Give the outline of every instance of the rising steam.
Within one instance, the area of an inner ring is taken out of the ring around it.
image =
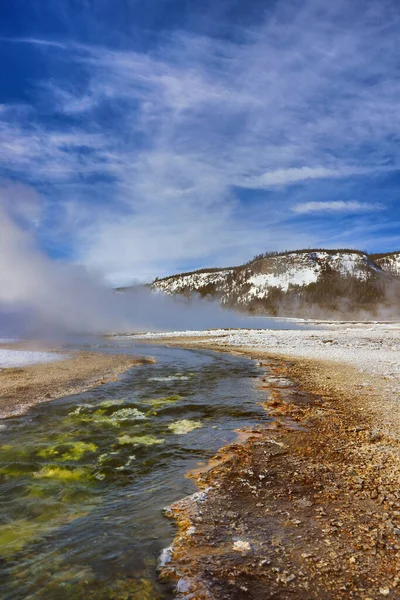
[[[10,207],[3,203],[0,208],[0,336],[12,334],[51,337],[72,333],[124,332],[158,330],[204,329],[214,327],[250,327],[249,319],[223,309],[215,302],[196,300],[189,302],[182,298],[178,299],[152,293],[145,286],[138,286],[132,293],[124,294],[117,293],[102,283],[101,279],[90,273],[83,267],[51,259],[38,248],[33,231],[22,222],[20,216],[11,213]],[[260,326],[265,327],[267,322],[263,319]]]

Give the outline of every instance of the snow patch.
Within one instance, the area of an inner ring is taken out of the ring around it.
[[[291,269],[286,272],[279,275],[271,274],[265,274],[255,275],[249,278],[248,280],[252,287],[248,294],[249,296],[264,297],[268,294],[268,288],[273,287],[278,287],[287,292],[289,285],[297,285],[301,286],[316,282],[319,274],[315,269],[309,268],[305,268],[303,269]]]
[[[0,369],[26,366],[36,364],[59,361],[64,359],[67,357],[62,354],[58,354],[51,352],[28,351],[4,349],[0,349]]]

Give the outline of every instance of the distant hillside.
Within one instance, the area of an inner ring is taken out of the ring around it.
[[[175,294],[208,296],[218,298],[222,305],[261,314],[319,316],[329,313],[349,316],[364,311],[380,317],[397,310],[400,305],[400,252],[369,255],[361,251],[350,249],[327,250],[322,248],[282,252],[272,252],[257,256],[246,264],[235,267],[216,269],[206,269],[174,275],[161,279],[156,279],[151,285],[152,289],[171,295]]]
[[[400,276],[400,252],[390,253],[378,254],[370,255],[371,260],[383,270],[388,272],[395,276]]]

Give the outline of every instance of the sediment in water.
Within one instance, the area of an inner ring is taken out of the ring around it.
[[[202,492],[169,506],[167,513],[176,519],[179,531],[161,569],[162,576],[175,579],[177,586],[177,598],[198,600],[285,599],[316,599],[400,597],[400,470],[398,438],[376,430],[376,414],[370,407],[368,390],[358,387],[363,377],[345,367],[307,360],[286,360],[262,358],[273,378],[264,377],[260,384],[266,391],[266,408],[275,419],[274,425],[242,445],[231,445],[219,451],[216,466],[196,475]]]

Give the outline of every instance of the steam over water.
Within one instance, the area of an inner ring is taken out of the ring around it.
[[[5,205],[0,199],[0,336],[10,336],[52,338],[63,338],[70,334],[164,330],[203,329],[221,327],[275,327],[272,320],[257,323],[228,310],[223,310],[217,302],[195,300],[191,302],[166,296],[159,293],[151,293],[148,287],[142,285],[125,294],[115,293],[110,284],[106,285],[99,273],[88,272],[83,266],[52,259],[37,246],[34,232],[21,214],[14,214],[17,204]]]
[[[82,394],[36,407],[23,417],[11,418],[2,422],[0,455],[1,520],[0,524],[1,574],[2,599],[74,600],[129,599],[146,600],[167,599],[173,597],[170,586],[156,581],[156,561],[162,550],[172,542],[175,526],[161,514],[163,507],[197,489],[184,473],[213,455],[219,447],[235,440],[233,429],[266,421],[265,411],[256,403],[265,398],[255,386],[260,369],[247,359],[207,352],[166,348],[129,346],[116,340],[108,350],[156,356],[157,365],[134,368],[119,381]]]

